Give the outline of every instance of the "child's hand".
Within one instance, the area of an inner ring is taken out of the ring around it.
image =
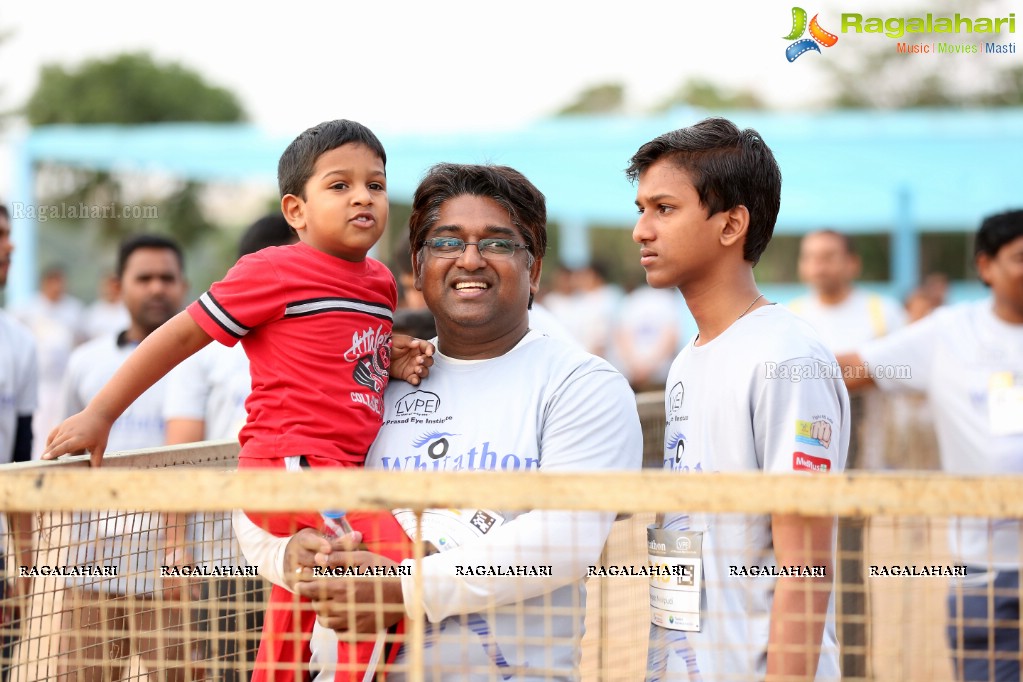
[[[66,454],[80,454],[87,450],[90,454],[91,465],[98,468],[104,454],[112,422],[87,409],[67,419],[50,433],[42,459],[51,460]]]
[[[389,374],[392,378],[402,379],[413,385],[418,385],[429,373],[429,368],[433,363],[433,355],[436,349],[430,342],[406,335],[397,334],[392,337],[392,350]]]

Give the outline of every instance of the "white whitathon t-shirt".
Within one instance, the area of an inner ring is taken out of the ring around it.
[[[604,361],[568,344],[533,332],[503,357],[467,363],[438,355],[428,378],[418,387],[392,380],[385,392],[384,424],[370,451],[366,467],[393,470],[422,469],[444,471],[477,469],[563,471],[639,469],[642,457],[642,437],[634,396],[624,378]],[[474,681],[497,679],[501,666],[494,661],[536,669],[535,675],[514,675],[515,680],[576,680],[585,610],[583,582],[588,566],[597,564],[615,513],[538,511],[504,513],[506,522],[477,541],[424,559],[425,609],[430,624],[425,654],[429,680]],[[456,577],[455,565],[482,566],[511,564],[552,565],[552,577]],[[414,592],[413,578],[403,578],[407,610]],[[494,642],[489,654],[483,647],[485,639]],[[404,680],[404,675],[391,673],[389,679]],[[404,648],[397,662],[407,663]]]
[[[118,566],[117,578],[76,577],[68,579],[69,584],[123,594],[140,594],[152,592],[156,584],[159,515],[140,512],[77,512],[73,514],[74,523],[71,527],[72,543],[81,543],[70,554],[68,563],[80,565]],[[83,344],[73,352],[69,361],[63,391],[65,417],[80,412],[107,382],[135,348],[136,344],[117,345],[117,336],[104,336]],[[111,429],[106,449],[107,453],[161,446],[166,442],[162,412],[166,377],[138,398],[114,423]]]
[[[765,306],[744,316],[713,341],[697,347],[692,340],[676,358],[669,373],[666,395],[665,469],[681,473],[761,471],[783,473],[797,471],[843,471],[849,442],[848,395],[839,373],[835,374],[835,358],[807,323],[780,306]],[[701,680],[764,679],[773,592],[777,578],[729,576],[729,566],[776,565],[769,515],[717,514],[674,512],[665,515],[664,527],[703,532],[704,587],[701,597],[701,632],[682,632],[651,625],[648,680]],[[818,668],[817,680],[838,680],[839,670],[832,597]],[[822,421],[831,426],[831,440],[826,443],[806,437],[806,425]],[[834,378],[806,378],[808,374]]]
[[[29,330],[6,313],[0,309],[0,464],[12,462],[18,416],[31,416],[37,406],[38,372],[35,344]]]
[[[943,471],[954,474],[977,475],[1017,474],[1023,472],[1023,434],[995,435],[991,432],[988,411],[989,382],[994,373],[1010,372],[1015,374],[1016,386],[1023,382],[1023,325],[1012,325],[998,318],[993,311],[993,299],[988,299],[940,308],[928,316],[896,333],[863,346],[858,353],[871,367],[887,366],[908,368],[911,376],[905,379],[875,377],[875,381],[882,390],[906,390],[926,393],[932,409]],[[972,565],[1017,570],[1020,565],[1020,523],[1009,519],[962,519],[950,529],[951,548],[960,562]]]
[[[204,440],[236,439],[247,418],[245,402],[251,391],[251,381],[248,358],[240,344],[230,347],[217,343],[211,343],[182,362],[167,375],[163,412],[164,420],[183,419],[204,421]],[[193,540],[193,557],[196,562],[211,565],[246,565],[234,539],[229,511],[189,515],[188,536]]]

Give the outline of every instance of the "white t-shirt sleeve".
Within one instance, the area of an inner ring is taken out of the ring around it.
[[[232,524],[235,535],[244,556],[249,565],[256,567],[259,574],[273,584],[289,589],[283,580],[285,551],[291,537],[277,537],[256,525],[241,510],[235,510],[232,516]]]
[[[801,357],[779,363],[768,372],[766,367],[760,368],[758,396],[754,398],[754,436],[760,468],[765,472],[786,473],[800,471],[825,473],[844,470],[847,455],[850,429],[848,395],[842,379],[835,376],[835,365],[812,357]]]
[[[18,384],[15,389],[15,408],[17,416],[31,416],[38,406],[38,360],[35,345],[30,342],[25,349],[23,371]],[[41,434],[44,438],[49,434]]]
[[[210,393],[209,372],[206,371],[202,358],[203,353],[201,351],[184,360],[167,374],[163,411],[164,420],[182,419],[199,420],[206,420],[206,409]]]
[[[905,327],[907,323],[907,317],[905,309],[896,301],[892,299],[883,298],[883,312],[885,320],[886,335]]]
[[[878,387],[886,391],[925,391],[929,383],[932,370],[935,347],[935,342],[944,331],[942,323],[943,311],[938,311],[908,326],[866,344],[857,353],[867,364],[868,369]],[[894,367],[908,368],[908,372],[889,370]],[[881,366],[885,371],[875,372]]]
[[[82,380],[81,373],[81,355],[77,353],[71,354],[61,387],[60,404],[61,418],[65,419],[80,412],[86,407],[86,403],[81,394],[81,385]]]
[[[493,530],[476,542],[425,558],[422,565],[425,614],[434,624],[450,616],[473,613],[543,595],[585,577],[588,567],[597,562],[616,515],[612,512],[575,512],[534,509]],[[590,371],[568,380],[548,402],[540,442],[540,472],[640,469],[642,459],[642,435],[634,396],[623,376],[609,368]],[[459,566],[551,566],[549,577],[524,577],[459,575]],[[406,610],[412,614],[416,576],[402,578]]]

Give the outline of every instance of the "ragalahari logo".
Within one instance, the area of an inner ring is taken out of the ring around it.
[[[809,23],[809,31],[811,38],[799,39],[807,29],[807,12],[799,7],[792,7],[792,31],[783,39],[796,41],[787,47],[785,52],[787,60],[791,63],[804,53],[811,51],[821,52],[819,45],[826,47],[833,47],[838,41],[838,37],[822,28],[817,21],[819,15],[815,15]]]

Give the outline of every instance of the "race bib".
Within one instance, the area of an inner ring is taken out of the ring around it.
[[[483,536],[504,523],[504,517],[496,511],[485,509],[428,509],[421,514],[421,534],[423,540],[442,552],[461,546],[475,539]],[[410,509],[393,509],[393,514],[409,537],[414,540],[416,535],[416,514]]]
[[[700,632],[700,607],[702,572],[702,532],[669,530],[652,525],[647,528],[648,548],[648,559],[650,567],[650,592],[651,622],[664,628]]]

